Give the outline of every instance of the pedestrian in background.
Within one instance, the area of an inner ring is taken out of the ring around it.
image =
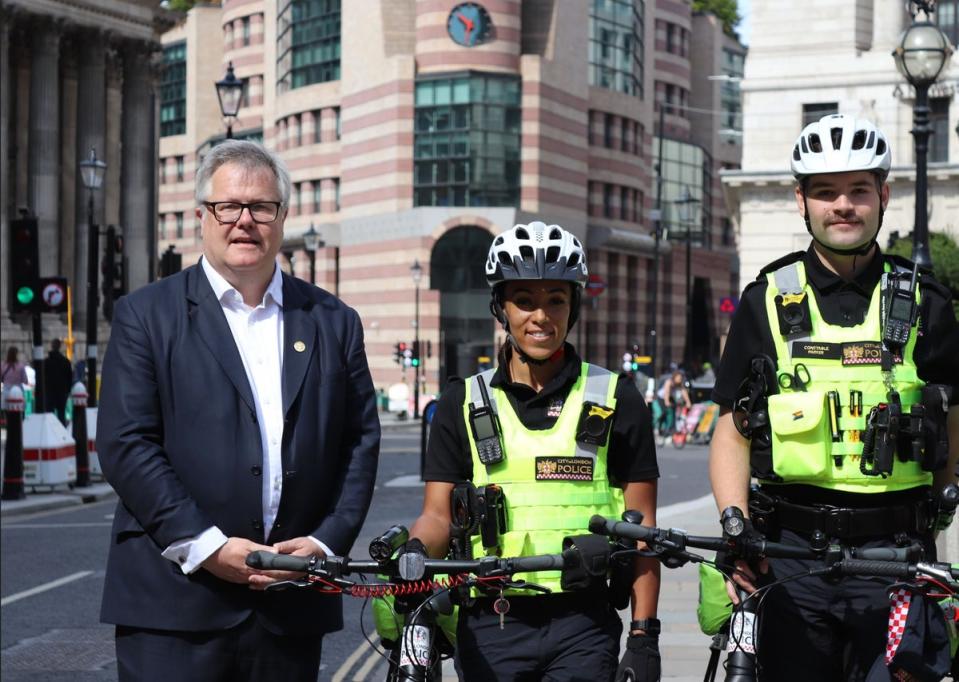
[[[70,360],[63,355],[60,350],[62,346],[60,339],[52,339],[50,351],[44,362],[43,380],[44,386],[40,390],[46,394],[44,398],[46,409],[54,413],[62,423],[66,425],[66,407],[72,386],[73,370]]]
[[[19,351],[16,346],[10,346],[7,351],[6,358],[0,370],[0,384],[2,384],[2,409],[6,409],[9,392],[14,386],[20,386],[21,390],[28,382],[27,376],[24,364],[18,361]]]
[[[265,550],[302,556],[348,553],[361,528],[372,497],[381,434],[359,315],[328,292],[282,273],[277,262],[292,186],[283,161],[257,143],[231,140],[208,151],[196,173],[197,218],[201,220],[203,255],[200,263],[120,298],[115,308],[112,333],[104,360],[96,447],[105,477],[119,495],[103,592],[102,621],[115,624],[119,680],[288,680],[292,682],[317,680],[323,634],[342,629],[341,598],[296,590],[263,593],[262,589],[276,580],[300,577],[292,573],[253,570],[244,563],[251,551]]]

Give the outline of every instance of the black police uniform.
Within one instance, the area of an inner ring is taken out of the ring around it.
[[[759,657],[761,680],[792,681],[862,680],[877,657],[884,651],[889,605],[885,590],[890,580],[849,577],[840,579],[814,577],[791,581],[772,589],[763,600],[760,616]],[[781,499],[778,523],[766,535],[786,543],[804,545],[817,527],[846,546],[887,546],[895,543],[899,530],[911,540],[920,540],[934,554],[931,536],[914,528],[928,494],[928,487],[884,493],[860,494],[796,484],[767,486],[763,489]],[[921,302],[914,358],[920,378],[927,383],[953,385],[952,404],[959,400],[959,332],[949,291],[926,274],[921,279]],[[767,281],[764,275],[745,288],[739,308],[732,321],[712,397],[721,407],[731,408],[744,379],[749,375],[750,359],[760,353],[777,359],[765,303]],[[796,252],[763,269],[766,273],[801,258],[822,317],[831,325],[851,327],[862,323],[883,270],[883,259],[880,253],[850,282],[827,270],[811,247],[805,252]],[[799,512],[783,514],[784,503],[808,509],[819,506],[856,510],[872,516],[858,516],[877,529],[875,534],[863,534],[860,523],[856,533],[843,532],[837,524]],[[761,583],[808,571],[816,562],[770,558],[770,570]],[[902,525],[911,527],[891,528],[888,521],[894,514],[892,509],[901,510]]]
[[[457,633],[457,669],[464,680],[518,679],[595,680],[611,679],[616,672],[622,624],[618,614],[609,604],[605,593],[587,592],[509,597],[510,606],[501,631],[499,616],[492,611],[493,598],[478,598],[471,607],[461,607]],[[631,379],[621,375],[615,388],[616,412],[608,450],[609,479],[622,483],[655,479],[659,476],[651,425],[651,414]],[[441,396],[431,427],[424,468],[424,480],[456,483],[472,480],[472,458],[463,413],[465,383],[454,378]],[[566,397],[580,373],[581,359],[569,343],[564,346],[563,369],[538,393],[528,385],[511,382],[502,361],[490,383],[503,390],[521,422],[531,430],[546,430],[555,424]]]

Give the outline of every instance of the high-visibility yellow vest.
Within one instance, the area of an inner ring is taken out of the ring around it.
[[[463,412],[473,460],[473,484],[479,488],[488,484],[497,484],[502,488],[506,506],[506,532],[501,535],[498,554],[507,557],[561,553],[563,537],[587,534],[589,518],[595,514],[618,518],[624,510],[623,489],[610,484],[607,473],[607,454],[609,439],[601,446],[576,442],[576,432],[583,405],[587,401],[615,410],[617,375],[594,365],[582,363],[580,375],[570,391],[555,424],[547,430],[529,430],[522,424],[504,392],[497,387],[489,392],[492,405],[498,416],[505,455],[504,461],[488,467],[480,462],[468,419],[471,403],[481,404],[477,377],[482,376],[487,386],[495,371],[490,370],[467,380]],[[517,575],[526,581],[547,587],[555,592],[561,591],[559,572],[541,572]],[[480,537],[474,535],[472,545],[475,558],[494,552],[483,547]]]
[[[777,377],[794,374],[798,364],[805,365],[810,379],[804,390],[783,388],[768,398],[768,410],[771,427],[773,472],[785,483],[808,484],[830,489],[860,493],[876,493],[900,490],[931,484],[933,474],[922,470],[919,462],[894,460],[892,474],[885,478],[861,474],[860,465],[867,416],[874,405],[887,402],[887,387],[881,368],[880,283],[874,289],[864,323],[850,328],[825,323],[807,280],[802,262],[793,262],[767,274],[766,310],[777,354]],[[908,415],[912,405],[920,401],[923,383],[918,377],[914,357],[916,334],[913,330],[899,360],[894,363],[889,386],[899,392],[903,415]],[[779,330],[776,297],[780,295],[806,296],[811,320],[811,331],[786,337]],[[837,391],[839,399],[838,425],[842,439],[834,443],[830,427],[830,391]],[[862,409],[854,415],[851,410],[854,392],[861,392]],[[894,266],[886,261],[884,271],[891,272]]]

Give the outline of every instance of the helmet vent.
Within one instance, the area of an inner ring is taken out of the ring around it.
[[[870,131],[868,139],[866,145],[867,148],[872,148],[874,144],[875,138],[875,131]]]
[[[851,148],[854,150],[858,150],[864,148],[866,140],[866,135],[864,130],[858,130],[854,135]]]
[[[574,268],[578,266],[580,261],[579,254],[574,252],[569,258],[566,265],[567,268]]]
[[[582,247],[578,239],[574,237],[573,238],[573,242],[576,247],[581,249]]]
[[[508,267],[512,267],[513,265],[512,261],[509,255],[505,251],[501,251],[497,254],[499,262],[503,265]]]
[[[494,245],[499,245],[503,243],[504,239],[501,235],[494,240]]]
[[[554,263],[558,260],[560,253],[560,247],[556,246],[552,246],[547,248],[546,255],[546,263]]]
[[[560,231],[555,228],[550,232],[549,236],[549,240],[558,240],[562,239]]]
[[[830,135],[833,149],[839,149],[842,144],[842,138],[843,128],[835,127],[830,130]]]
[[[517,239],[530,240],[529,233],[524,229],[520,228],[516,230],[515,235]]]
[[[525,261],[529,262],[533,262],[535,258],[534,255],[534,251],[532,247],[527,245],[519,246],[519,251],[521,258]]]
[[[809,135],[808,142],[810,151],[816,153],[822,153],[822,147],[820,139],[818,134],[813,133]]]
[[[800,150],[799,149],[799,145],[794,146],[793,159],[797,161],[801,160]]]
[[[885,141],[882,137],[878,137],[876,145],[876,153],[879,157],[884,154],[886,150],[886,145]]]

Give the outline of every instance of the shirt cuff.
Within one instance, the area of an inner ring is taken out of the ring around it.
[[[226,543],[228,539],[219,528],[213,526],[196,536],[176,541],[166,548],[161,554],[165,558],[179,565],[182,572],[186,575],[194,573],[204,561]]]
[[[323,551],[326,556],[335,556],[335,553],[325,544],[316,538],[312,536],[307,536],[311,540]]]

